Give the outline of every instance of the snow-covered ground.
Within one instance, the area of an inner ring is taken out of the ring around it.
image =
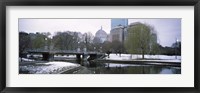
[[[52,61],[54,62],[40,63],[36,63],[33,65],[19,66],[20,70],[20,71],[25,72],[27,71],[31,74],[56,74],[60,73],[64,71],[66,71],[70,69],[72,69],[76,67],[77,67],[81,66],[78,64],[66,62],[56,62]]]
[[[109,59],[107,56],[106,59],[111,60],[136,60],[136,59],[139,61],[153,61],[168,62],[181,62],[181,56],[174,56],[160,55],[146,55],[144,56],[145,60],[140,59],[142,58],[142,55],[132,55],[131,57],[131,54],[121,54],[121,58],[119,54],[115,55],[117,54],[110,54],[110,55]],[[138,60],[139,58],[140,60]],[[146,60],[147,59],[149,60]]]

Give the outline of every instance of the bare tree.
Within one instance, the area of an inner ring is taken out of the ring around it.
[[[84,37],[83,35],[85,46],[88,50],[92,50],[92,47],[90,46],[93,42],[94,36],[91,32],[86,32],[88,33],[84,33]]]

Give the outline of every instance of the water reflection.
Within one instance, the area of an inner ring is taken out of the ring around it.
[[[102,63],[96,62],[90,63],[88,61],[87,65],[83,66],[74,62],[61,62],[54,61],[50,62],[30,62],[20,63],[19,66],[19,73],[22,74],[61,74],[181,74],[181,67],[168,66],[156,65],[150,65],[132,64],[113,63]]]
[[[89,67],[88,69],[93,71],[96,74],[181,74],[181,69],[180,67],[176,67],[162,66],[145,65],[141,65],[129,64],[119,64],[108,63],[104,64],[104,66],[94,67],[93,68]]]

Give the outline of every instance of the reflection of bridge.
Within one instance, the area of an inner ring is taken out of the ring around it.
[[[51,51],[41,50],[31,50],[27,51],[28,53],[29,54],[42,54],[42,60],[51,61],[49,60],[54,60],[54,55],[76,55],[76,56],[78,63],[81,63],[79,64],[83,65],[83,60],[87,58],[88,56],[90,57],[86,60],[90,60],[95,59],[104,55],[104,53],[94,52],[90,52],[78,51],[64,50]]]

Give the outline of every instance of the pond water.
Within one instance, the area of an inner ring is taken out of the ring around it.
[[[77,62],[73,62],[56,61],[52,62],[40,62],[20,63],[19,68],[19,73],[22,74],[60,74],[58,73],[67,74],[181,74],[181,67],[168,66],[154,65],[150,65],[132,64],[112,63],[103,63],[93,62],[96,64],[92,64],[85,66],[80,66]],[[69,70],[71,71],[68,71]]]
[[[119,64],[107,63],[103,66],[97,67],[89,67],[88,69],[92,71],[94,72],[92,73],[99,74],[181,74],[181,67],[177,67],[163,66],[147,65],[141,65],[125,64]]]

